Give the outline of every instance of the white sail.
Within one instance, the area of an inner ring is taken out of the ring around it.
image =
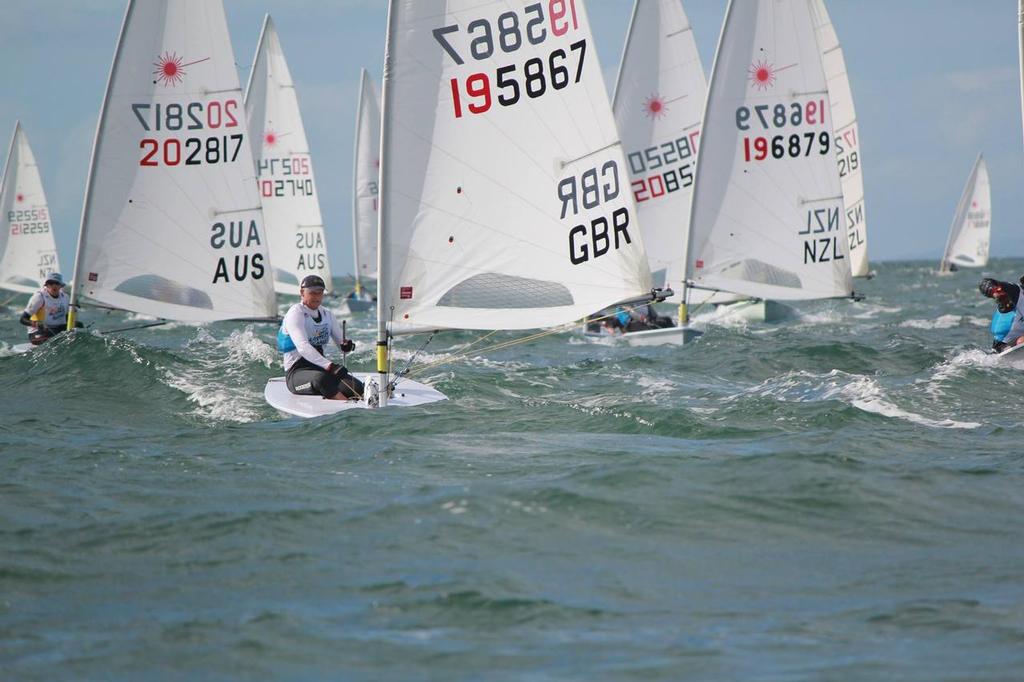
[[[60,270],[49,210],[36,161],[21,123],[16,123],[0,185],[0,278],[0,288],[21,293],[32,293],[37,290],[48,272]]]
[[[219,320],[273,317],[276,312],[268,251],[239,82],[221,0],[130,0],[126,11],[96,133],[78,243],[74,296],[85,295],[99,304],[169,319],[198,322]]]
[[[986,163],[980,154],[973,167],[962,195],[959,201],[940,269],[948,270],[950,262],[959,266],[978,267],[986,265],[988,261],[991,224],[991,197],[989,176]]]
[[[378,206],[380,159],[380,98],[376,87],[363,68],[361,72],[360,91],[357,112],[353,182],[353,231],[356,284],[360,289],[363,279],[375,279],[377,275],[377,252]]]
[[[848,234],[851,268],[854,277],[863,277],[869,274],[862,166],[863,162],[857,121],[853,98],[842,49],[823,0],[811,0],[830,98],[834,139],[844,201]]]
[[[320,208],[310,152],[303,124],[296,92],[276,29],[269,14],[265,17],[245,96],[245,105],[249,134],[252,141],[266,232],[273,261],[274,290],[284,294],[298,294],[300,281],[307,275],[320,275],[330,288],[331,277]]]
[[[381,188],[378,322],[423,328],[516,329],[547,327],[570,322],[611,304],[644,294],[650,288],[650,278],[629,184],[628,173],[602,77],[583,0],[561,0],[549,3],[482,3],[478,0],[391,0],[385,65]]]
[[[839,174],[835,156],[829,96],[809,0],[731,0],[718,46],[703,122],[701,154],[692,202],[688,273],[696,286],[767,299],[799,300],[853,295]]]
[[[652,277],[672,286],[679,298],[684,285],[689,209],[707,84],[691,26],[679,0],[635,0],[632,17],[613,99],[613,108],[630,174],[631,185]]]

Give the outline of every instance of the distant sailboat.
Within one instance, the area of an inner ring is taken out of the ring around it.
[[[380,157],[380,98],[376,87],[363,68],[360,77],[360,92],[357,109],[354,155],[353,184],[353,242],[355,265],[355,290],[346,301],[351,312],[368,311],[373,305],[373,298],[365,288],[365,281],[377,277],[377,246]]]
[[[829,91],[835,147],[846,213],[851,269],[853,277],[870,277],[867,243],[867,227],[864,203],[863,170],[863,159],[860,146],[860,137],[853,97],[842,49],[823,0],[812,0],[812,8]]]
[[[628,171],[601,74],[583,0],[575,0],[510,9],[505,3],[480,4],[479,0],[391,0],[385,63],[379,242],[377,374],[359,377],[368,381],[367,399],[358,403],[289,395],[282,379],[272,379],[265,392],[269,404],[294,415],[309,416],[356,407],[421,404],[445,398],[422,384],[390,375],[390,350],[395,334],[440,329],[516,330],[566,325],[608,305],[652,300],[649,273],[628,182]],[[493,36],[491,43],[475,38],[477,32]]]
[[[127,310],[160,318],[194,322],[236,319],[273,319],[276,311],[267,245],[241,91],[221,0],[129,0],[97,126],[79,236],[72,299],[72,317],[82,296],[101,306]]]
[[[298,295],[300,282],[306,275],[319,275],[331,288],[331,275],[321,214],[311,157],[295,89],[276,29],[269,14],[264,20],[245,96],[245,110],[257,168],[257,179],[273,267],[274,288],[277,293]]]
[[[774,0],[730,0],[714,64],[704,118],[703,139],[692,204],[687,278],[694,287],[772,300],[804,300],[853,296],[843,197],[835,155],[830,99],[809,0],[782,3]]]
[[[38,168],[26,134],[18,121],[15,126],[9,147],[0,187],[0,277],[0,289],[18,293],[32,294],[39,289],[48,272],[60,270],[50,214]]]
[[[983,157],[979,154],[959,201],[939,269],[940,272],[949,272],[961,267],[982,267],[988,263],[991,226],[991,196],[988,169]]]

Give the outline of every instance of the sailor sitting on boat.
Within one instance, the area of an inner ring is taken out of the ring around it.
[[[64,283],[62,275],[57,272],[49,272],[46,277],[42,288],[33,294],[19,320],[21,324],[28,327],[29,341],[34,345],[38,345],[66,330],[69,307],[68,295],[63,291]],[[76,323],[76,327],[81,327],[82,323]]]
[[[625,333],[670,327],[674,326],[672,319],[658,314],[651,304],[630,309],[620,305],[612,309],[607,309],[599,313],[598,321],[589,323],[587,330],[593,332],[599,332],[603,330],[609,333]]]
[[[991,328],[994,338],[992,347],[996,352],[1000,352],[1012,346],[1024,343],[1024,299],[1021,295],[1021,288],[1024,284],[1024,277],[1021,277],[1021,286],[984,277],[979,284],[979,289],[982,295],[995,300],[997,305],[997,311],[994,315]],[[1012,320],[1006,319],[1012,316]]]
[[[320,395],[326,399],[343,400],[362,397],[363,383],[351,375],[343,365],[334,364],[323,355],[324,346],[332,339],[344,353],[353,351],[356,345],[351,339],[345,339],[341,328],[330,311],[322,305],[325,287],[324,279],[316,275],[307,275],[300,284],[301,302],[293,305],[285,315],[278,336],[278,349],[283,353],[287,386],[290,392],[300,395]]]

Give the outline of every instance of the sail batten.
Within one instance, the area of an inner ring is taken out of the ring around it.
[[[74,300],[83,295],[96,303],[162,318],[198,322],[232,319],[262,319],[276,316],[271,267],[241,93],[222,2],[201,0],[154,0],[143,3],[131,0],[126,10],[97,128],[86,192],[76,260]]]

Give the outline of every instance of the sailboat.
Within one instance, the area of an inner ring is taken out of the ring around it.
[[[991,195],[988,169],[983,157],[979,154],[957,206],[956,211],[939,269],[940,274],[954,271],[959,267],[982,267],[988,263],[991,226]]]
[[[383,95],[381,194],[379,221],[377,373],[359,377],[367,383],[366,397],[358,403],[288,395],[283,379],[271,379],[264,394],[271,406],[305,417],[357,407],[400,406],[443,400],[444,394],[390,372],[391,345],[407,333],[440,329],[511,330],[558,327],[614,304],[652,300],[650,275],[629,187],[627,166],[606,93],[583,0],[517,7],[473,0],[390,1]],[[433,393],[410,396],[411,391],[424,389]]]
[[[835,149],[844,200],[851,269],[854,278],[873,276],[869,268],[863,180],[863,159],[860,144],[860,137],[853,97],[843,52],[838,37],[823,0],[812,0],[812,9],[830,97]]]
[[[267,244],[243,102],[221,0],[130,0],[127,6],[101,110],[94,143],[78,240],[70,325],[79,300],[86,297],[97,306],[120,309],[164,319],[191,322],[277,318]]]
[[[248,128],[257,167],[257,177],[270,253],[273,259],[273,283],[276,293],[294,295],[299,294],[299,283],[306,275],[319,275],[330,287],[331,275],[313,166],[295,88],[274,23],[268,13],[264,20],[244,99]]]
[[[782,2],[775,0],[730,0],[716,55],[703,120],[703,141],[691,208],[687,271],[689,287],[773,300],[806,300],[854,296],[842,190],[835,155],[830,98],[809,0]]]
[[[37,164],[26,134],[20,123],[16,122],[7,155],[0,187],[0,288],[18,294],[31,294],[38,290],[47,273],[60,270],[49,210]]]
[[[377,277],[377,243],[380,153],[380,97],[366,70],[362,68],[360,78],[360,93],[358,101],[355,136],[353,180],[353,247],[355,263],[355,290],[346,300],[350,312],[363,312],[373,307],[373,298],[365,288],[364,281]]]

